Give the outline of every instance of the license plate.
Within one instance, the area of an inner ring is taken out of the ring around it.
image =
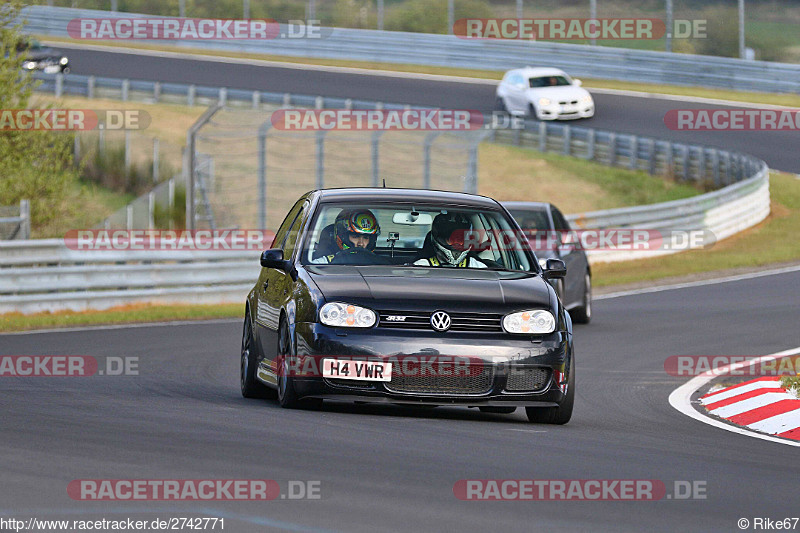
[[[44,68],[44,72],[50,74],[56,73],[60,72],[60,67],[58,66],[47,66]]]
[[[391,381],[391,377],[392,363],[350,360],[323,359],[323,377],[354,380],[369,381],[382,381],[387,382]]]

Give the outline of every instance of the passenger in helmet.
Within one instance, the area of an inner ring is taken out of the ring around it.
[[[472,225],[467,217],[459,213],[441,213],[433,219],[430,235],[434,253],[429,257],[423,257],[414,262],[415,265],[426,266],[439,266],[469,268],[487,268],[487,265],[473,254],[471,246],[465,246],[466,234],[472,229]]]
[[[361,263],[365,261],[363,255],[359,255],[359,259],[347,259],[347,256],[353,256],[364,253],[373,254],[377,242],[377,238],[380,234],[380,227],[377,219],[371,211],[366,209],[358,209],[350,210],[344,209],[335,219],[333,230],[333,239],[335,243],[334,253],[317,258],[311,262],[320,264],[333,263]],[[366,262],[384,263],[383,258],[375,255],[375,261]]]

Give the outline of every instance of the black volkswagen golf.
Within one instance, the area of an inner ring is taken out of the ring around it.
[[[477,407],[486,412],[509,413],[523,406],[530,421],[560,424],[570,421],[575,391],[572,322],[548,280],[565,276],[564,262],[550,258],[542,269],[517,223],[497,201],[482,196],[427,190],[357,188],[320,190],[307,193],[296,202],[277,231],[271,248],[262,253],[260,277],[247,297],[241,352],[241,393],[246,397],[276,397],[282,407],[318,406],[324,400]]]

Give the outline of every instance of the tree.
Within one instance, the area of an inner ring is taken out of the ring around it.
[[[78,208],[65,200],[70,194],[70,185],[77,181],[77,172],[74,168],[71,150],[73,134],[61,132],[20,130],[0,130],[0,205],[13,205],[24,199],[31,200],[31,220],[34,230],[64,214],[65,210]],[[24,38],[22,31],[23,23],[19,22],[22,5],[21,0],[7,0],[0,8],[0,40],[3,52],[0,56],[0,113],[9,110],[29,108],[35,82],[29,73],[23,71],[22,64],[25,54],[24,50],[18,50],[18,45]]]

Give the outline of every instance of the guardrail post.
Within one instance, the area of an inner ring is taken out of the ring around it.
[[[77,167],[80,161],[80,136],[75,132],[73,139],[73,164]]]
[[[291,94],[289,93],[285,93],[283,97],[283,102],[282,107],[286,108],[291,107]]]
[[[649,139],[648,143],[649,145],[648,154],[649,152],[648,171],[650,175],[654,175],[656,168],[656,158],[657,145],[655,139]]]
[[[617,144],[616,133],[609,133],[609,166],[615,166],[616,162],[616,156]]]
[[[688,181],[690,177],[690,146],[686,144],[683,148],[683,157],[682,162],[683,170],[683,180]]]
[[[467,174],[465,182],[465,192],[472,194],[477,194],[477,160],[478,142],[474,142],[469,148]]]
[[[633,170],[638,170],[638,148],[639,144],[638,140],[638,136],[632,135],[630,138],[630,155],[629,168]]]
[[[725,172],[725,176],[724,181],[725,185],[729,185],[731,182],[730,178],[731,176],[731,158],[729,152],[725,151],[723,153]]]
[[[153,183],[157,184],[159,180],[159,155],[160,143],[158,138],[154,138],[153,141],[152,173]]]
[[[324,108],[324,100],[322,96],[317,96],[315,99],[315,108],[316,110],[320,110]]]
[[[227,88],[222,86],[219,90],[219,92],[218,101],[220,106],[225,106],[227,102]]]
[[[539,124],[539,152],[547,152],[547,123],[542,120]]]
[[[155,82],[153,88],[153,98],[155,102],[159,102],[161,94],[161,83],[159,82]]]
[[[30,203],[28,199],[20,200],[20,216],[21,220],[20,227],[20,238],[24,240],[30,239],[31,226],[30,219]]]
[[[129,203],[126,207],[126,229],[129,231],[133,229],[133,205]]]
[[[347,110],[352,110],[352,99],[348,98],[344,100],[344,108]]]
[[[64,75],[60,72],[56,74],[55,80],[55,84],[54,93],[56,98],[60,98],[63,93],[63,81]]]
[[[665,170],[664,174],[671,178],[675,175],[674,169],[674,165],[673,154],[674,148],[672,142],[667,141],[667,144],[665,154]]]
[[[89,76],[87,80],[87,97],[91,99],[94,98],[95,92],[96,79],[95,76]]]
[[[513,142],[515,146],[520,146],[521,144],[521,130],[519,129],[515,129],[513,133]]]
[[[187,93],[187,105],[190,106],[195,106],[196,87],[194,84],[190,84],[188,88]]]
[[[105,148],[105,131],[104,124],[100,123],[98,130],[98,151],[100,154],[104,154]]]
[[[700,182],[704,182],[706,174],[706,159],[705,148],[701,146],[699,148],[698,167],[699,171],[698,180]]]
[[[563,132],[563,151],[564,155],[570,155],[571,151],[571,129],[569,125],[565,125]]]
[[[372,134],[371,139],[372,176],[372,187],[378,187],[380,182],[379,177],[380,168],[379,161],[380,137],[383,132],[378,130]]]
[[[148,194],[148,229],[154,229],[155,223],[154,217],[155,205],[155,194],[152,190]]]
[[[121,100],[123,101],[127,101],[129,96],[129,87],[130,83],[129,79],[124,79],[122,80],[121,91]]]
[[[587,152],[587,159],[592,160],[595,158],[596,138],[594,129],[588,129]]]
[[[261,96],[259,91],[253,91],[252,98],[252,107],[253,109],[257,109],[260,105],[260,96]]]
[[[719,188],[720,180],[720,162],[719,151],[715,148],[711,151],[712,159],[712,166],[713,180],[715,189]]]
[[[319,130],[316,134],[316,188],[320,189],[324,188],[324,148],[325,130]]]

